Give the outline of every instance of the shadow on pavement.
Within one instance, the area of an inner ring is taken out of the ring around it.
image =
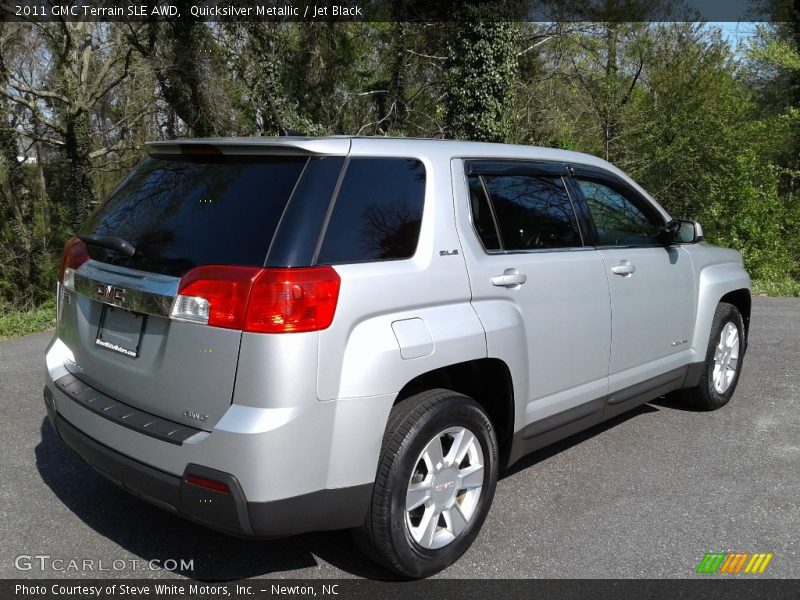
[[[194,570],[175,570],[177,574],[203,581],[231,581],[267,575],[278,572],[317,567],[319,557],[335,567],[358,577],[382,580],[396,579],[391,573],[374,564],[361,554],[348,531],[311,533],[279,540],[251,540],[237,538],[203,527],[139,500],[98,474],[60,440],[46,417],[40,426],[41,440],[35,449],[37,468],[44,482],[73,513],[96,532],[145,561],[156,559],[194,559]],[[646,404],[524,457],[500,475],[502,479],[526,469],[636,416],[660,410],[654,404],[672,407],[672,401],[662,397],[650,404]]]
[[[708,412],[691,405],[691,404],[680,397],[677,392],[673,392],[650,402],[652,405],[667,409],[688,412]]]
[[[98,474],[60,440],[46,417],[40,426],[41,440],[35,448],[36,464],[43,481],[74,514],[100,535],[109,539],[144,561],[174,559],[194,560],[194,571],[175,570],[177,574],[203,581],[229,581],[318,566],[317,557],[352,575],[374,579],[393,579],[392,574],[371,562],[361,554],[348,531],[307,534],[279,540],[255,540],[241,539],[208,529],[139,500]]]

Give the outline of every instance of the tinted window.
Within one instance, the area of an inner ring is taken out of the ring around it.
[[[663,224],[655,214],[647,214],[631,200],[627,198],[610,186],[596,181],[577,179],[596,227],[598,238],[598,245],[605,246],[624,245],[648,245],[659,244],[658,236]]]
[[[83,228],[82,233],[121,237],[134,245],[136,252],[131,258],[124,258],[95,246],[89,246],[92,258],[147,271],[180,276],[195,266],[207,264],[230,264],[248,266],[262,266],[282,212],[306,162],[306,158],[241,157],[225,157],[202,159],[182,157],[168,158],[149,157],[139,164],[123,183],[89,219]]]
[[[347,169],[334,205],[317,262],[321,264],[351,263],[382,260],[410,258],[415,252],[419,236],[424,201],[425,173],[423,165],[418,160],[404,159],[350,159]]]
[[[483,179],[492,204],[500,231],[500,237],[505,250],[521,250],[572,247],[581,246],[581,240],[574,211],[562,179],[558,177],[519,175],[485,175]]]
[[[474,176],[469,176],[469,182],[471,206],[473,223],[480,239],[483,245],[486,250],[496,250],[501,248],[497,230],[488,200],[484,191],[480,177]]]

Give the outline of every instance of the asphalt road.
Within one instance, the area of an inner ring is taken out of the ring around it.
[[[729,406],[714,413],[695,412],[664,398],[524,459],[500,480],[492,510],[477,541],[464,557],[440,576],[456,578],[541,577],[566,578],[695,577],[695,569],[706,551],[773,551],[774,557],[763,577],[800,578],[800,299],[755,299],[750,346],[738,390]],[[97,475],[58,440],[46,419],[42,398],[42,353],[52,334],[45,333],[0,343],[0,441],[2,448],[0,499],[0,577],[173,577],[169,571],[140,571],[135,565],[150,559],[193,559],[194,570],[177,572],[203,580],[260,577],[324,578],[353,577],[385,578],[389,575],[362,557],[346,532],[314,534],[270,542],[245,541],[207,530],[137,500]],[[17,571],[14,562],[18,555],[48,555],[57,559],[101,560],[108,571],[73,570],[64,562],[65,571]]]

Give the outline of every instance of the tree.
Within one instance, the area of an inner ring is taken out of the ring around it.
[[[190,16],[191,3],[185,0],[177,0],[174,4],[184,16],[165,20],[157,20],[154,16],[145,24],[129,25],[128,42],[148,63],[158,83],[160,94],[170,109],[188,128],[188,134],[199,137],[207,137],[232,134],[234,120],[227,92],[220,48],[213,36],[211,28],[196,18]],[[178,132],[174,122],[170,122],[167,131],[167,137],[178,137]]]
[[[759,26],[747,52],[748,58],[746,80],[754,91],[758,102],[758,112],[763,130],[768,133],[773,142],[764,146],[764,155],[773,160],[776,165],[777,186],[783,201],[785,220],[784,229],[781,233],[791,246],[787,271],[793,275],[795,280],[800,280],[800,202],[797,197],[800,186],[800,5],[778,0],[769,1],[775,22]]]
[[[441,22],[457,5],[447,0],[412,7],[431,14],[430,22],[306,23],[205,23],[195,19],[119,23],[0,23],[0,292],[0,298],[21,305],[49,293],[58,252],[66,234],[77,230],[95,199],[103,197],[143,151],[144,141],[185,136],[276,135],[282,127],[310,134],[407,135],[515,142],[567,148],[605,157],[633,176],[674,215],[700,219],[710,240],[740,248],[754,277],[777,291],[800,293],[800,252],[800,209],[796,189],[800,174],[800,56],[797,8],[788,0],[765,0],[780,16],[760,28],[745,54],[734,55],[717,31],[679,14],[668,23],[650,23],[643,13],[679,4],[670,0],[567,0],[549,3],[555,14],[547,23],[519,23],[523,0],[458,3],[459,22]],[[17,160],[21,152],[36,162]]]
[[[74,229],[84,221],[94,198],[91,176],[93,146],[90,113],[97,104],[127,77],[133,51],[124,42],[121,28],[114,25],[59,21],[55,23],[3,24],[3,28],[20,28],[17,36],[4,37],[6,43],[0,46],[0,94],[25,113],[24,120],[30,125],[24,133],[30,138],[58,147],[65,163],[61,176],[61,184],[53,200],[64,208],[67,225]]]
[[[0,300],[5,299],[24,305],[37,300],[40,296],[38,288],[39,282],[38,264],[34,259],[33,247],[35,242],[34,231],[35,207],[30,183],[24,169],[24,160],[19,160],[20,148],[17,130],[18,115],[13,113],[6,98],[0,96],[0,113],[8,116],[0,128],[0,162],[5,172],[5,180],[0,186]]]
[[[758,102],[758,110],[761,118],[771,119],[775,127],[786,134],[785,144],[774,149],[779,152],[773,157],[785,167],[782,180],[789,197],[796,193],[797,181],[800,177],[800,3],[792,4],[786,0],[771,0],[765,3],[774,21],[760,24],[746,51],[746,80],[755,92]]]
[[[286,126],[283,122],[292,120],[284,101],[284,94],[280,71],[281,57],[283,48],[282,29],[280,25],[275,23],[246,21],[248,22],[225,22],[221,28],[221,47],[234,76],[235,82],[232,87],[235,107],[245,121],[244,127],[253,133],[264,135],[278,135]]]
[[[465,6],[462,10],[475,18],[455,23],[447,23],[443,44],[445,81],[444,112],[445,129],[448,135],[455,138],[498,142],[505,141],[509,132],[507,117],[507,110],[512,100],[517,64],[519,33],[519,26],[515,23],[488,21],[486,12],[490,7],[478,3]]]

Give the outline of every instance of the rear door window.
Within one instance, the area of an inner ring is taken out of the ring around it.
[[[208,157],[166,156],[150,156],[140,163],[101,207],[89,219],[80,233],[120,237],[133,244],[136,250],[133,256],[125,258],[96,246],[90,246],[91,258],[149,272],[180,276],[196,266],[212,264],[251,266],[263,266],[271,242],[282,214],[307,161],[306,157],[238,157],[221,155]]]
[[[469,180],[470,200],[473,224],[478,235],[485,250],[489,251],[500,250],[501,248],[496,220],[484,189],[482,179],[478,176],[470,176]]]
[[[493,223],[485,215],[472,215],[484,247],[488,250],[497,248],[499,239],[504,251],[516,251],[580,247],[582,242],[574,209],[561,176],[540,176],[519,174],[499,175],[480,175],[491,206],[493,216],[499,230],[496,234],[492,231]],[[480,195],[480,188],[477,184],[477,176],[470,176],[470,186],[473,197],[472,204],[473,212],[476,207],[474,195]]]
[[[317,260],[317,264],[336,264],[403,259],[413,257],[417,247],[424,204],[425,186],[425,169],[420,161],[413,159],[391,158],[354,158],[349,161],[332,210]]]

